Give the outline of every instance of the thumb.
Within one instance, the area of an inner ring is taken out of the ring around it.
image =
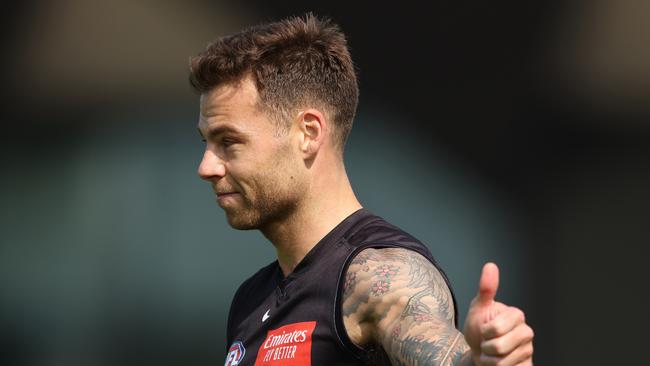
[[[499,270],[496,264],[489,262],[484,265],[482,271],[479,284],[479,290],[476,299],[479,304],[489,305],[494,299],[496,295],[499,283]]]
[[[477,295],[471,302],[468,314],[466,318],[464,329],[464,335],[476,358],[481,352],[481,343],[483,339],[481,328],[482,325],[493,319],[494,305],[499,304],[494,301],[498,287],[499,281],[499,270],[495,263],[485,263],[483,267],[479,283],[479,287]],[[477,361],[476,364],[481,364]]]

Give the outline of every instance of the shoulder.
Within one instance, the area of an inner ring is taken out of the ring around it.
[[[366,210],[366,216],[358,223],[356,228],[349,235],[348,242],[353,245],[361,245],[369,243],[377,244],[386,243],[415,243],[422,245],[417,239],[402,229],[392,224],[381,217],[373,214]]]
[[[342,313],[347,332],[352,340],[359,345],[366,344],[390,327],[396,320],[407,316],[422,320],[428,320],[432,318],[453,324],[454,320],[454,304],[451,292],[443,275],[430,260],[413,250],[402,248],[369,248],[361,251],[351,261],[344,278],[342,304]]]
[[[359,252],[351,261],[345,275],[345,281],[343,285],[344,299],[366,295],[366,290],[370,296],[379,297],[389,293],[397,293],[401,295],[407,295],[415,289],[422,288],[431,288],[446,292],[451,296],[445,277],[431,261],[421,254],[413,250],[405,248],[394,248],[367,248]],[[368,288],[361,287],[357,285],[369,281],[373,285]]]
[[[407,232],[376,215],[369,214],[366,221],[350,234],[346,239],[348,245],[362,251],[355,256],[358,258],[363,258],[370,255],[375,256],[384,254],[387,258],[380,258],[380,260],[390,260],[390,257],[396,255],[402,258],[403,254],[413,254],[418,253],[435,265],[436,262],[432,254],[427,247],[419,240]],[[394,248],[397,250],[392,250],[388,248]]]

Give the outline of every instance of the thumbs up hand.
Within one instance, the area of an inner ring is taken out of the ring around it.
[[[495,300],[499,282],[499,269],[494,263],[486,263],[483,268],[479,284],[479,291],[471,303],[464,327],[464,336],[472,352],[474,365],[523,366],[532,365],[533,346],[532,341],[534,332],[525,322],[525,315],[520,309],[506,305]]]

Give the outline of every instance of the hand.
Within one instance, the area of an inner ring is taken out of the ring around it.
[[[494,263],[486,263],[483,268],[480,280],[478,293],[470,305],[464,328],[464,336],[471,349],[475,365],[518,366],[532,366],[533,345],[532,341],[534,334],[532,329],[525,322],[525,315],[520,309],[503,304],[494,300],[499,282],[499,269]]]

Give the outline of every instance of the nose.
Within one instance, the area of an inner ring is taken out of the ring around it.
[[[224,163],[215,153],[208,149],[205,150],[203,157],[198,168],[198,174],[202,179],[207,180],[211,180],[221,178],[225,175],[225,167]]]

